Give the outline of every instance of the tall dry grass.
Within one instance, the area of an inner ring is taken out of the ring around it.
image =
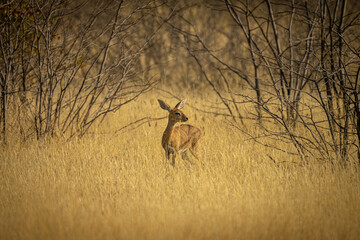
[[[156,94],[149,94],[110,117],[103,126],[81,139],[44,141],[22,143],[12,138],[9,145],[0,150],[0,239],[360,239],[360,183],[359,168],[352,166],[342,168],[325,163],[313,162],[303,166],[293,163],[296,159],[274,152],[270,154],[281,160],[282,164],[275,164],[266,155],[270,150],[255,144],[225,123],[223,118],[200,113],[188,106],[184,108],[190,123],[200,127],[205,133],[202,143],[200,159],[190,164],[178,158],[175,169],[166,163],[163,150],[160,143],[166,120],[146,124],[130,131],[114,132],[119,128],[130,122],[145,116],[161,117],[167,114],[158,106]],[[190,105],[201,106],[206,100],[191,95],[187,100]],[[177,100],[164,98],[168,103],[175,104]]]

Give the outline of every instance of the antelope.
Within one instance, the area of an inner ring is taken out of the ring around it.
[[[162,100],[158,99],[161,108],[169,112],[168,124],[163,134],[162,139],[162,146],[165,151],[166,160],[170,160],[170,156],[172,153],[172,165],[175,166],[175,160],[177,155],[181,155],[182,158],[190,161],[186,153],[188,149],[197,160],[198,156],[199,141],[201,137],[201,133],[200,129],[191,125],[187,124],[182,124],[179,126],[175,126],[176,123],[181,122],[186,122],[189,118],[180,110],[185,106],[186,99],[181,101],[173,108],[172,108]]]

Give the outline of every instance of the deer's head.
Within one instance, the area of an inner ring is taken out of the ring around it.
[[[181,101],[173,108],[172,108],[162,100],[158,99],[158,101],[160,105],[161,108],[168,111],[169,113],[169,121],[174,123],[179,122],[185,122],[189,119],[188,118],[180,109],[181,109],[184,107],[186,100],[187,99],[185,99]]]

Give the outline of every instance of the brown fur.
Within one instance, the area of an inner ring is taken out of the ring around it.
[[[199,128],[193,126],[188,124],[183,124],[179,126],[174,126],[178,122],[184,122],[188,120],[185,114],[180,110],[184,105],[186,100],[179,102],[173,109],[169,107],[166,103],[161,100],[158,100],[162,109],[169,111],[169,119],[168,124],[163,134],[162,141],[162,145],[165,151],[166,158],[169,160],[172,153],[172,164],[174,167],[175,163],[176,155],[181,155],[183,159],[190,160],[186,154],[188,149],[192,153],[194,157],[198,158],[198,149],[201,136],[201,132]]]

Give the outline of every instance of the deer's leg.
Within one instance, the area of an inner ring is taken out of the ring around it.
[[[168,161],[170,158],[170,151],[166,150],[165,151],[165,156]]]
[[[192,155],[197,159],[199,159],[198,154],[197,152],[192,149],[189,149]]]
[[[172,166],[175,166],[175,163],[176,153],[173,153],[172,156]]]
[[[193,148],[195,147],[190,148],[189,150],[194,157],[199,160],[199,155],[198,151],[199,151],[198,147]]]
[[[189,158],[187,154],[185,153],[187,152],[183,152],[182,154],[181,152],[181,156],[183,160],[185,160],[189,161]]]
[[[188,152],[183,152],[181,155],[182,159],[186,160],[190,162],[190,159],[187,153]]]
[[[199,148],[199,144],[200,146],[199,142],[201,141],[198,140],[197,142],[193,143],[192,147],[189,149],[192,155],[197,159],[199,159],[199,154],[198,156]]]
[[[187,153],[188,152],[184,152],[181,154],[182,158],[183,159],[187,161],[191,164],[193,164],[193,163],[190,159]]]

